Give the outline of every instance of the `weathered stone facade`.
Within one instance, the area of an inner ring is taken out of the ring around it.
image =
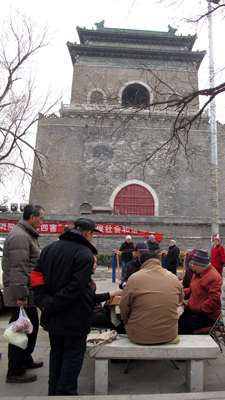
[[[189,135],[189,152],[192,156],[188,165],[182,146],[174,159],[166,157],[166,151],[172,154],[177,144],[174,140],[169,151],[169,145],[145,163],[150,153],[164,143],[171,134],[171,128],[176,116],[176,110],[159,102],[190,92],[198,87],[198,68],[205,53],[191,51],[196,37],[184,37],[164,32],[153,32],[109,29],[89,30],[78,28],[81,44],[68,44],[74,70],[70,105],[61,105],[60,117],[53,116],[47,117],[40,115],[38,127],[36,148],[48,157],[50,166],[45,172],[44,179],[38,179],[41,175],[35,163],[30,197],[30,201],[42,204],[45,208],[49,220],[72,220],[84,212],[90,216],[93,210],[97,210],[92,218],[97,222],[112,223],[165,233],[164,249],[168,247],[170,237],[177,238],[179,247],[183,250],[194,247],[210,248],[211,201],[210,180],[210,128],[207,115],[203,116],[200,122],[193,125]],[[120,189],[130,185],[137,185],[148,190],[154,201],[154,214],[150,216],[115,215],[114,201]],[[127,107],[126,100],[130,100],[129,87],[140,88],[150,103],[150,107]],[[121,238],[106,237],[96,238],[98,249],[108,251],[120,245]],[[188,114],[192,115],[199,106],[197,101],[189,105]],[[225,218],[223,198],[221,196],[220,209],[220,218]],[[222,195],[224,191],[222,178],[219,188]],[[223,162],[221,158],[220,171],[224,177]],[[113,215],[100,215],[110,210]]]

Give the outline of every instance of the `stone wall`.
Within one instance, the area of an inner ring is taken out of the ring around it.
[[[190,250],[194,248],[203,248],[210,252],[211,244],[211,224],[209,219],[197,218],[143,217],[139,216],[89,216],[97,223],[112,223],[138,229],[147,230],[153,232],[163,233],[164,235],[163,239],[160,245],[161,249],[168,250],[170,239],[175,239],[181,251]],[[93,243],[101,253],[105,251],[110,252],[114,249],[119,250],[121,244],[125,239],[125,235],[118,236],[116,235],[110,235],[98,236],[96,235],[93,240]],[[56,215],[46,214],[44,220],[45,221],[64,222],[73,222],[80,215]],[[22,213],[0,213],[0,220],[18,221],[22,217]],[[58,235],[46,235],[42,234],[39,241],[42,249],[46,245],[58,239]],[[225,241],[225,220],[220,220],[220,235],[223,245],[223,238]],[[146,239],[139,236],[133,236],[132,239],[135,244],[139,241],[145,241]],[[1,233],[4,238],[7,234]]]

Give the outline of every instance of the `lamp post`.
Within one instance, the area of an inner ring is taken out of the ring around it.
[[[216,109],[215,98],[213,98],[210,103],[210,120],[211,142],[211,231],[212,237],[219,235],[219,216],[218,193],[218,168],[217,145],[217,134],[216,113]],[[208,2],[208,32],[209,54],[209,72],[210,88],[215,88],[214,75],[213,45],[212,22],[212,13],[211,0],[207,0]]]

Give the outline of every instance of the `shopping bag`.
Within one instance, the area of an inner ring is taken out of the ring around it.
[[[19,316],[17,320],[9,324],[5,331],[4,330],[3,336],[4,340],[11,344],[12,344],[23,349],[26,349],[28,341],[28,339],[27,334],[31,334],[33,330],[33,326],[24,308],[20,308]]]

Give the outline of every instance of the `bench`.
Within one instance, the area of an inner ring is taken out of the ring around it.
[[[108,363],[109,359],[124,359],[147,360],[186,360],[186,384],[189,392],[203,392],[204,370],[204,360],[218,358],[220,352],[219,348],[215,342],[210,336],[202,335],[179,335],[180,343],[176,344],[146,345],[140,345],[132,343],[125,335],[119,335],[110,343],[101,345],[98,351],[94,355],[94,349],[90,350],[90,349],[91,345],[87,343],[87,349],[91,353],[93,350],[93,358],[95,358],[95,395],[108,395]]]
[[[96,273],[99,272],[100,272],[101,275],[100,276],[101,280],[105,280],[105,272],[109,271],[108,270],[108,267],[106,266],[97,266],[96,269]]]

